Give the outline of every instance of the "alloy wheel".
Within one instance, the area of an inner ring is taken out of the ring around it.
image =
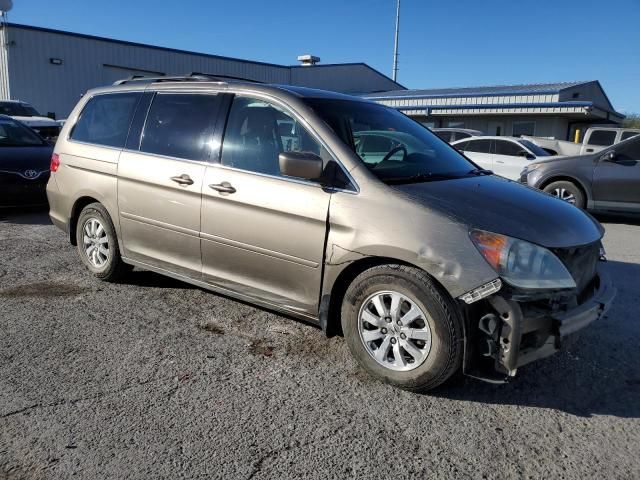
[[[575,204],[576,200],[575,195],[568,190],[564,188],[555,188],[552,192],[553,195],[571,204]]]
[[[358,326],[360,337],[367,351],[376,362],[386,368],[397,371],[410,371],[424,363],[428,356],[431,348],[431,331],[426,314],[414,301],[405,295],[394,291],[382,291],[369,296],[363,303],[358,316]]]
[[[85,222],[83,226],[83,245],[85,253],[90,263],[93,267],[100,268],[104,267],[108,261],[110,256],[109,251],[109,244],[107,234],[100,220],[94,217],[90,217]]]

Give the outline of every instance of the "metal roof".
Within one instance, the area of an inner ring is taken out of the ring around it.
[[[573,87],[594,82],[596,81],[573,81],[571,82],[544,83],[513,85],[484,86],[474,87],[446,88],[430,89],[411,89],[372,93],[363,96],[369,98],[397,98],[464,97],[504,95],[518,95],[551,94],[558,93],[562,90]]]

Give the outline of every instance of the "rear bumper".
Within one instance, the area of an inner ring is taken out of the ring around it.
[[[551,291],[548,299],[536,297],[535,301],[523,301],[520,295],[497,294],[487,298],[487,307],[476,331],[478,348],[470,352],[476,363],[484,365],[485,375],[477,373],[479,369],[474,365],[467,365],[467,370],[472,371],[474,376],[487,379],[488,359],[493,365],[489,377],[496,381],[496,373],[505,380],[507,376],[514,376],[519,367],[556,353],[572,335],[602,317],[610,307],[616,294],[616,290],[610,278],[599,265],[598,272],[592,284],[592,293],[581,303],[576,305],[575,297],[563,297]],[[572,301],[575,306],[568,308]]]

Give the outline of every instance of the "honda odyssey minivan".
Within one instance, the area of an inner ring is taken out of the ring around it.
[[[133,78],[87,92],[69,117],[55,146],[47,190],[52,221],[67,234],[87,269],[102,280],[115,281],[137,266],[315,323],[328,334],[342,333],[359,364],[375,377],[404,389],[425,391],[440,384],[457,371],[490,381],[506,381],[523,365],[557,351],[568,336],[604,315],[616,292],[601,269],[603,228],[592,218],[572,205],[479,168],[427,129],[396,110],[354,97],[305,88],[261,84],[203,75],[168,78]],[[355,143],[369,132],[392,132],[391,149],[382,155],[360,157]]]

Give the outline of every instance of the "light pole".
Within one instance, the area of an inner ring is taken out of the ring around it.
[[[392,79],[395,82],[397,78],[398,64],[398,42],[399,36],[400,14],[400,0],[397,0],[396,21],[395,31],[394,54]]]

